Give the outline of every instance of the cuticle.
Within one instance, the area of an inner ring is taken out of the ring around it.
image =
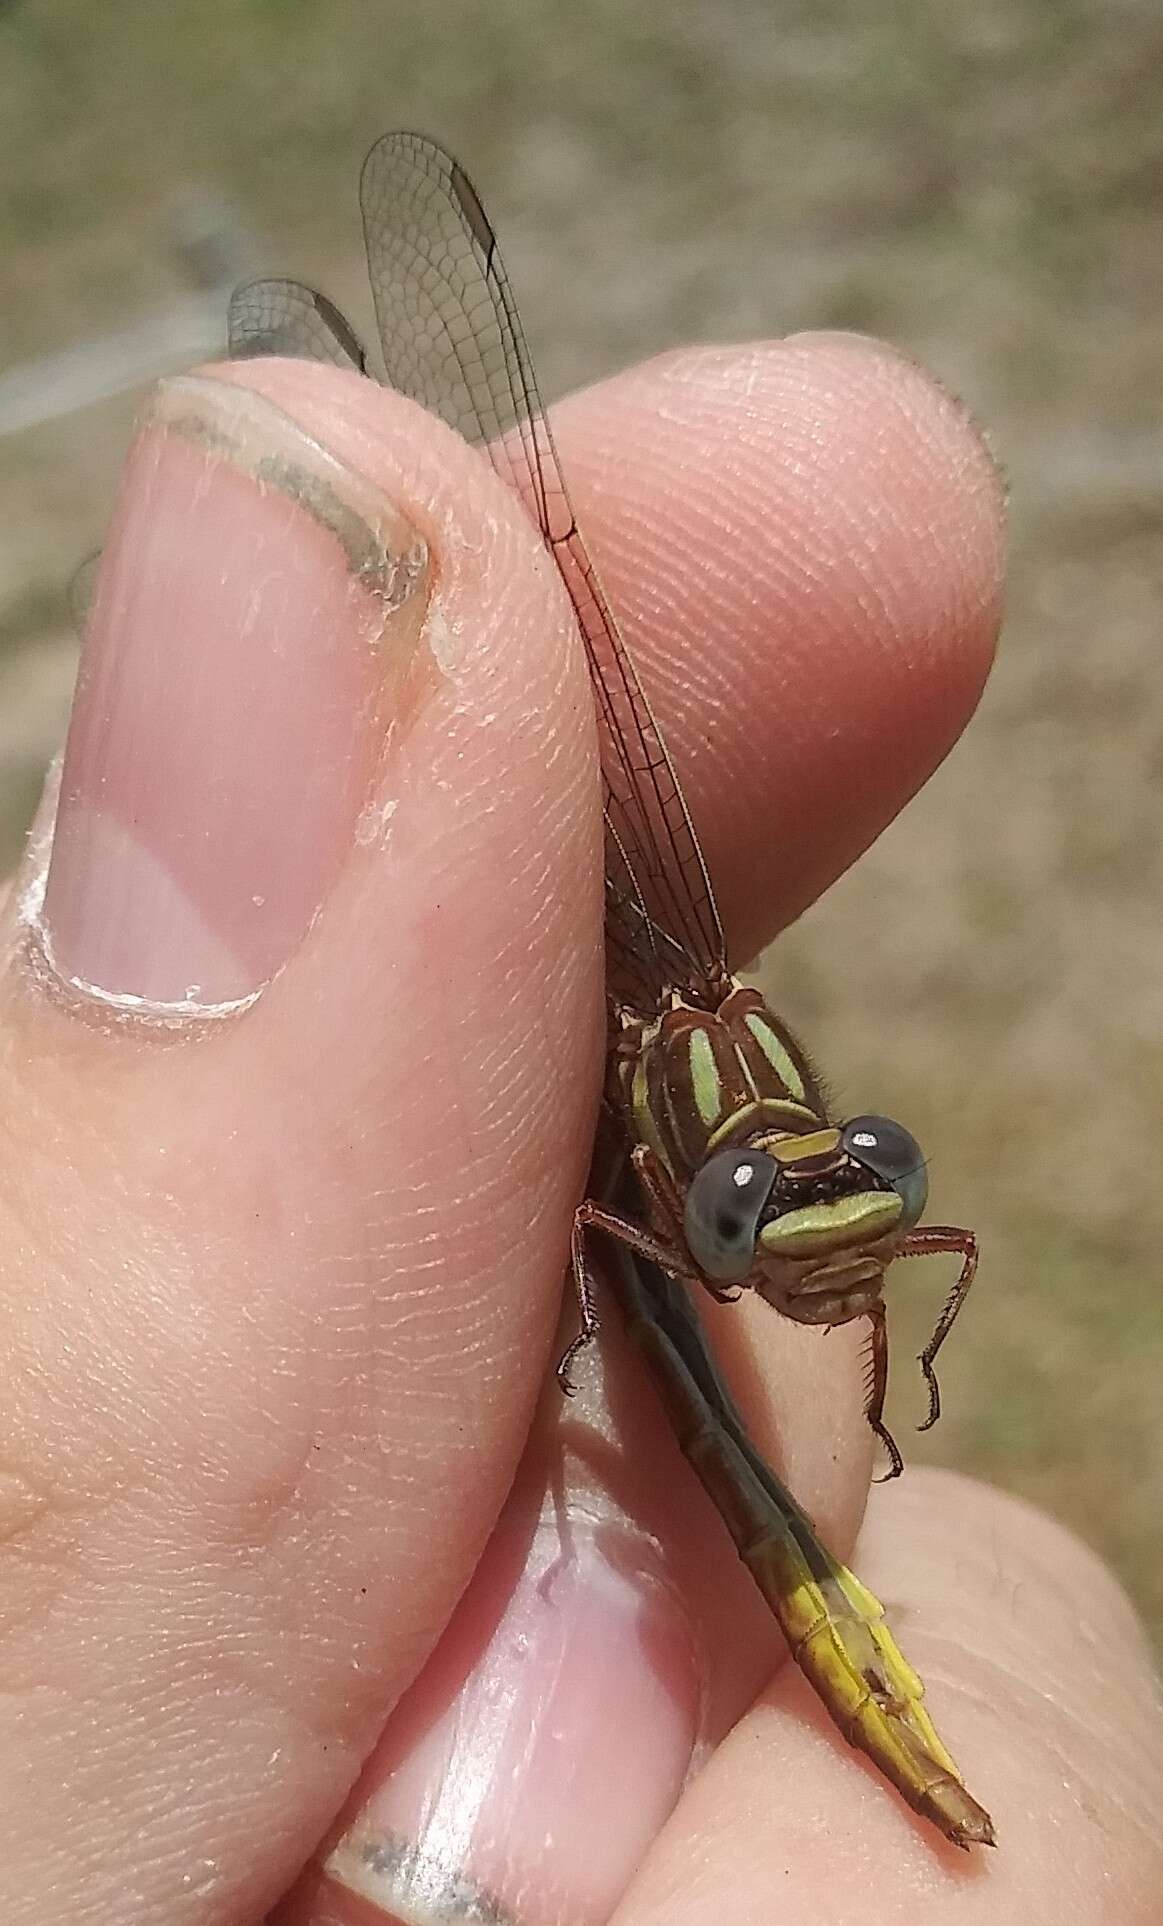
[[[373,1904],[389,1902],[395,1915],[415,1926],[490,1926],[520,1926],[516,1916],[490,1893],[453,1866],[435,1859],[422,1847],[391,1831],[369,1832],[347,1836],[328,1857],[323,1868],[329,1878]],[[344,1861],[350,1863],[350,1873],[344,1878]],[[375,1885],[383,1881],[383,1891],[376,1892]]]
[[[404,605],[429,571],[430,547],[408,516],[370,478],[338,457],[282,408],[257,391],[197,375],[173,378],[160,384],[143,426],[178,436],[250,477],[262,489],[268,489],[297,505],[338,541],[351,571],[380,602],[385,617]],[[246,445],[245,429],[264,420],[312,458],[307,460],[264,443],[252,453]],[[407,528],[410,540],[393,544],[385,525],[394,519]],[[369,496],[367,507],[358,506],[350,497],[356,491]],[[382,516],[374,511],[381,502]]]

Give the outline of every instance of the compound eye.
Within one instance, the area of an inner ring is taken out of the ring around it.
[[[707,1276],[718,1282],[735,1282],[744,1279],[753,1268],[760,1219],[775,1184],[778,1168],[774,1159],[765,1153],[728,1148],[713,1155],[697,1172],[689,1188],[685,1208],[685,1236],[690,1253]]]
[[[854,1159],[890,1185],[902,1200],[901,1228],[910,1229],[919,1221],[927,1202],[928,1188],[925,1161],[918,1142],[903,1126],[886,1117],[870,1115],[853,1119],[844,1126],[841,1135],[842,1148]]]

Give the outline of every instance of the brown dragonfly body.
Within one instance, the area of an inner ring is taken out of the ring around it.
[[[585,1254],[585,1231],[602,1229],[677,1276],[699,1282],[722,1302],[748,1287],[796,1322],[829,1328],[866,1316],[872,1329],[866,1416],[889,1456],[891,1476],[903,1469],[899,1450],[882,1421],[888,1363],[883,1294],[886,1269],[896,1257],[956,1251],[963,1258],[961,1274],[920,1360],[930,1391],[929,1427],[940,1413],[933,1362],[976,1273],[977,1250],[973,1233],[950,1227],[915,1225],[925,1192],[923,1161],[909,1134],[883,1117],[859,1117],[839,1126],[829,1120],[824,1094],[801,1046],[756,990],[725,974],[703,986],[705,1002],[673,990],[664,1009],[649,1018],[625,1007],[616,1010],[608,1098],[620,1120],[649,1213],[651,1232],[600,1203],[587,1201],[577,1211],[573,1266],[582,1310],[582,1333],[561,1364],[563,1377],[596,1325]],[[745,1233],[739,1266],[709,1247],[691,1207],[706,1188],[706,1216],[727,1212]],[[885,1146],[898,1152],[892,1178],[885,1173]],[[763,1191],[755,1211],[747,1214],[748,1187]]]
[[[493,229],[466,174],[438,145],[416,134],[391,134],[371,149],[360,182],[364,232],[387,379],[482,449],[532,513],[573,600],[599,714],[606,835],[607,986],[611,1019],[606,1108],[635,1181],[578,1206],[571,1247],[582,1329],[559,1366],[562,1383],[599,1324],[589,1253],[595,1232],[614,1242],[611,1282],[684,1449],[783,1628],[795,1657],[848,1739],[865,1750],[916,1809],[958,1844],[993,1843],[992,1821],[966,1790],[922,1705],[922,1686],[891,1638],[879,1603],[821,1543],[810,1521],[755,1450],[709,1352],[683,1284],[696,1281],[721,1300],[751,1288],[796,1322],[826,1327],[866,1317],[872,1334],[866,1412],[897,1473],[902,1460],[882,1421],[888,1359],[882,1289],[892,1259],[936,1250],[960,1252],[963,1268],[922,1357],[933,1422],[939,1409],[932,1362],[972,1282],[977,1248],[969,1232],[918,1226],[925,1199],[924,1159],[908,1132],[880,1116],[834,1122],[804,1051],[757,993],[731,977],[709,877],[668,753],[577,527]],[[355,332],[326,298],[297,283],[278,279],[241,288],[230,308],[231,353],[303,355],[368,372]]]

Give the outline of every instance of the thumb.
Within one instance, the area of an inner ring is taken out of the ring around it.
[[[202,1922],[252,1917],[281,1891],[342,1800],[389,1709],[435,1642],[490,1530],[520,1451],[557,1307],[570,1205],[581,1183],[600,1047],[600,861],[590,700],[565,600],[519,507],[455,438],[401,400],[336,371],[271,362],[184,378],[159,390],[131,454],[84,651],[50,851],[33,854],[9,912],[0,999],[6,1153],[0,1183],[5,1442],[1,1488],[0,1910],[7,1919]]]

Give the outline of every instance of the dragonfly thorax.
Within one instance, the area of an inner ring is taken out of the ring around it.
[[[827,1124],[824,1099],[807,1056],[786,1026],[772,1014],[758,991],[728,978],[717,1008],[705,1009],[677,994],[665,1010],[649,1019],[625,1012],[622,1031],[613,1053],[613,1100],[621,1112],[631,1140],[649,1145],[678,1184],[688,1180],[716,1147],[771,1133],[803,1135]]]

